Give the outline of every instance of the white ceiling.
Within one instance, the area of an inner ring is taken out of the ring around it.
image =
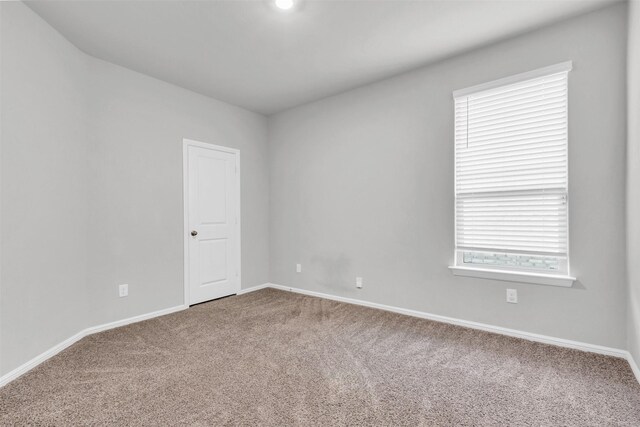
[[[433,0],[340,1],[303,0],[293,12],[277,12],[267,0],[243,1],[32,1],[27,4],[79,48],[91,55],[203,94],[265,114],[270,114],[404,71],[565,18],[610,4],[612,0]]]

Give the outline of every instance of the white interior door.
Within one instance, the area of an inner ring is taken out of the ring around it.
[[[187,236],[185,268],[188,268],[186,280],[188,288],[184,296],[189,305],[237,293],[240,288],[239,215],[239,151],[202,144],[194,145],[186,142],[186,196]]]

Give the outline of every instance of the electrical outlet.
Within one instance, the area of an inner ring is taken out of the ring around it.
[[[363,286],[363,278],[361,277],[356,277],[356,287],[358,288],[362,288]]]
[[[515,289],[507,289],[506,292],[506,301],[509,303],[517,304],[518,302],[517,290]]]
[[[124,297],[128,296],[128,284],[120,284],[118,290],[119,288],[119,297]]]
[[[302,268],[301,264],[296,264],[296,271],[297,273],[301,273],[302,272]]]

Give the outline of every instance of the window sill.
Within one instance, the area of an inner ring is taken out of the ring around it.
[[[485,269],[469,267],[453,266],[448,267],[454,275],[459,276],[471,277],[507,281],[555,286],[566,287],[571,287],[576,279],[575,277],[560,275],[546,274],[517,271],[512,271],[492,269]]]

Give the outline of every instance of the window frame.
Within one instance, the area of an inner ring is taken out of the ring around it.
[[[570,275],[569,214],[568,200],[567,204],[567,242],[566,259],[560,261],[563,265],[563,272],[556,273],[552,270],[538,270],[521,267],[501,265],[490,265],[486,267],[480,264],[465,264],[462,259],[464,252],[502,253],[512,255],[518,255],[518,251],[498,250],[463,250],[458,248],[458,209],[456,205],[457,201],[457,173],[455,163],[456,154],[454,154],[454,264],[448,267],[454,275],[507,281],[567,287],[571,287],[576,278]],[[572,61],[565,62],[473,86],[453,92],[453,99],[521,82],[563,72],[569,73],[572,69]],[[568,144],[568,101],[569,95],[567,91],[567,175],[569,171]],[[567,182],[566,196],[568,197],[569,188]],[[454,108],[454,121],[456,112]],[[454,153],[456,150],[454,141]]]

